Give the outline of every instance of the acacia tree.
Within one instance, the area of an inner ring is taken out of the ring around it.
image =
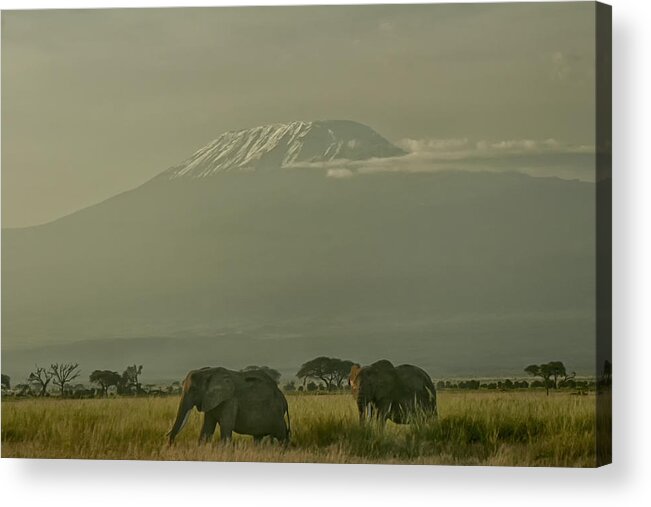
[[[331,390],[335,388],[341,388],[344,380],[348,378],[353,362],[351,361],[322,356],[314,359],[303,364],[296,375],[299,379],[303,379],[304,385],[308,379],[313,379],[322,381],[327,390]]]
[[[539,377],[542,379],[545,386],[547,395],[548,395],[550,386],[556,389],[577,375],[573,372],[568,374],[565,365],[560,361],[551,361],[551,362],[538,365],[534,364],[526,367],[524,371],[535,377]]]
[[[11,385],[10,378],[8,375],[2,374],[1,375],[1,385],[2,389],[10,389]]]
[[[277,385],[280,381],[281,373],[275,369],[271,368],[267,366],[261,366],[251,365],[246,367],[241,370],[242,372],[255,371],[261,371],[268,375]]]
[[[112,386],[116,386],[117,387],[120,382],[121,378],[120,374],[114,371],[106,370],[96,370],[91,373],[89,378],[90,382],[98,385],[101,387],[103,396],[107,396],[108,388]]]
[[[334,359],[333,370],[334,370],[336,387],[341,390],[345,381],[346,383],[350,375],[352,367],[355,363],[349,360]]]
[[[558,381],[559,377],[567,379],[568,376],[564,364],[560,361],[553,361],[546,364],[549,371],[550,375],[553,379],[553,385],[554,389],[558,389]]]
[[[78,363],[62,363],[64,364],[54,363],[50,365],[50,370],[52,377],[53,384],[59,387],[61,396],[62,398],[64,394],[65,386],[70,383],[80,375],[80,372],[78,368]]]
[[[546,394],[549,395],[549,387],[551,382],[550,378],[551,374],[547,364],[535,365],[537,364],[533,364],[526,367],[524,371],[535,377],[540,377],[543,381],[543,383],[546,389]]]
[[[560,379],[558,383],[558,387],[563,387],[569,385],[569,381],[573,380],[576,376],[576,372],[564,372],[561,379]]]
[[[28,383],[36,387],[39,391],[39,396],[47,396],[47,388],[52,379],[53,375],[52,372],[43,367],[36,366],[34,371],[30,373],[27,379]]]

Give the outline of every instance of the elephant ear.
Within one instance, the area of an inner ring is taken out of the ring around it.
[[[349,385],[355,385],[359,382],[358,381],[359,374],[362,368],[359,364],[353,364],[350,371],[348,381]]]
[[[352,394],[356,400],[359,394],[359,381],[360,373],[362,369],[360,365],[355,363],[351,366],[351,370],[349,374],[348,380],[348,384],[351,388]]]
[[[229,375],[216,373],[212,375],[208,378],[202,404],[202,411],[207,412],[215,408],[225,401],[231,399],[235,393],[235,386],[233,381]]]

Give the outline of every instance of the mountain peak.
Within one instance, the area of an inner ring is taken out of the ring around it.
[[[392,144],[368,126],[349,120],[321,120],[319,121],[298,121],[265,125],[248,129],[226,132],[181,163],[165,171],[163,175],[170,179],[182,177],[199,178],[225,172],[283,168],[303,164],[326,162],[338,159],[361,160],[390,157],[404,155],[404,151]]]

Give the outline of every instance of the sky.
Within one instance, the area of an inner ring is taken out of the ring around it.
[[[568,171],[574,163],[586,170],[585,156],[594,144],[594,3],[464,4],[375,6],[198,8],[96,10],[4,11],[2,18],[2,227],[21,227],[48,222],[136,186],[182,160],[224,131],[293,120],[350,119],[369,125],[391,141],[411,151],[420,168],[427,161],[469,160],[468,167],[483,166],[486,153],[490,168],[544,163]],[[333,168],[334,174],[346,175],[347,168]]]

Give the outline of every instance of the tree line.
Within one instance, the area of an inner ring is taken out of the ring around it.
[[[109,370],[94,370],[89,377],[89,382],[97,388],[88,389],[85,385],[78,383],[73,385],[74,381],[79,379],[81,371],[78,363],[53,363],[48,367],[36,365],[28,375],[25,383],[17,384],[14,388],[14,394],[21,396],[33,395],[43,397],[50,396],[52,386],[60,397],[70,397],[76,395],[87,397],[92,397],[96,395],[106,395],[111,387],[115,387],[118,394],[147,394],[139,380],[143,367],[142,365],[131,365],[126,367],[122,374]],[[11,382],[9,376],[2,374],[2,390],[11,390]]]
[[[167,386],[143,385],[141,381],[143,365],[129,365],[121,373],[111,370],[94,370],[87,379],[94,388],[89,389],[82,384],[72,384],[82,375],[78,363],[52,363],[49,368],[37,366],[29,373],[26,384],[17,384],[12,393],[21,396],[50,396],[50,387],[54,387],[60,397],[105,397],[112,393],[119,395],[156,395],[177,394],[181,393],[181,383],[176,381]],[[531,381],[512,379],[483,382],[476,379],[460,380],[440,380],[435,383],[437,389],[500,390],[542,388],[549,394],[550,389],[573,388],[583,391],[593,388],[610,386],[612,370],[612,366],[609,361],[605,361],[601,375],[594,381],[576,379],[576,372],[569,372],[562,361],[552,361],[547,363],[527,365],[523,371],[536,379]],[[350,360],[323,356],[319,356],[303,364],[295,375],[299,382],[292,380],[285,383],[282,387],[285,392],[330,392],[348,390],[347,380],[354,362]],[[281,379],[281,373],[275,369],[267,366],[249,365],[240,371],[262,371],[279,384]],[[10,378],[2,373],[2,390],[9,393],[11,386]]]
[[[181,390],[181,381],[175,381],[166,386],[151,384],[142,384],[141,379],[143,365],[129,365],[121,372],[110,370],[95,370],[90,373],[88,380],[93,387],[89,388],[79,382],[81,371],[78,363],[53,363],[48,367],[37,366],[27,375],[26,382],[15,385],[11,390],[11,380],[8,375],[2,374],[2,387],[3,393],[24,397],[28,396],[49,397],[54,391],[59,397],[78,398],[107,397],[109,393],[124,396],[156,396],[180,394]],[[281,373],[276,370],[265,366],[250,365],[240,371],[260,370],[270,376],[276,383],[280,382]]]
[[[525,367],[524,371],[534,377],[540,378],[540,381],[535,381],[538,387],[544,387],[548,396],[550,389],[571,388],[594,387],[600,389],[610,389],[612,381],[612,364],[609,360],[605,360],[601,368],[601,371],[595,381],[589,382],[575,380],[576,372],[568,372],[562,361],[552,361],[547,363],[537,364],[532,364]]]

